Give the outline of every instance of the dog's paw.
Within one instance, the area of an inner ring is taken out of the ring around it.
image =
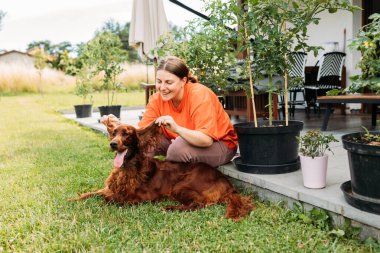
[[[100,124],[101,123],[105,125],[116,123],[119,123],[119,119],[114,115],[112,114],[108,114],[110,115],[103,115],[100,120]]]

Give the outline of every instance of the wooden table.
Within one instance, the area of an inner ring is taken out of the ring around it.
[[[349,95],[327,96],[321,96],[317,98],[317,102],[323,104],[327,104],[327,108],[325,114],[322,127],[321,128],[322,131],[326,131],[328,123],[331,112],[334,104],[358,103],[372,104],[372,127],[375,127],[376,125],[377,110],[377,106],[380,105],[380,95],[370,94],[362,94],[358,95]]]
[[[141,84],[140,82],[140,85],[143,89],[144,87],[145,93],[145,102],[147,105],[149,101],[149,97],[156,92],[155,84],[150,84],[142,82]]]

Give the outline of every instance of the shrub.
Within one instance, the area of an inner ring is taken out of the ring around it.
[[[330,148],[330,143],[333,142],[338,142],[338,141],[332,134],[326,135],[315,129],[310,130],[306,132],[308,133],[300,137],[297,137],[297,138],[299,145],[299,149],[300,153],[304,156],[312,157],[312,158],[324,156],[327,150],[332,152]]]

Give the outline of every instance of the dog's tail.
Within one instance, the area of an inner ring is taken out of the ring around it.
[[[81,194],[78,193],[78,198],[75,198],[69,199],[66,201],[77,201],[87,199],[93,196],[98,195],[104,195],[104,189],[100,189],[100,190],[92,192],[89,192]]]
[[[247,216],[250,212],[256,208],[250,197],[246,196],[242,196],[236,192],[235,192],[228,194],[226,197],[227,206],[226,211],[226,218],[229,218],[238,221]]]

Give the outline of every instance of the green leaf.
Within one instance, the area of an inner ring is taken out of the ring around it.
[[[152,158],[162,161],[165,161],[166,160],[166,156],[162,155],[157,155]]]

